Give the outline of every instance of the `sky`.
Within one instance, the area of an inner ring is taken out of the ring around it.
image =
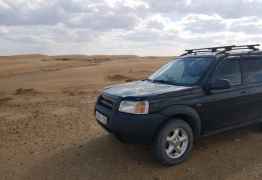
[[[150,55],[167,56],[180,54],[184,49],[223,45],[255,43],[262,43],[262,0],[146,0],[0,0],[0,55],[7,55],[33,53],[50,54],[50,55],[59,54],[111,54],[115,55],[122,54],[128,54],[145,56]]]

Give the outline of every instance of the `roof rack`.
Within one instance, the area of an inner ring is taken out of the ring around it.
[[[225,53],[229,51],[236,50],[242,50],[246,49],[248,50],[257,51],[259,50],[258,46],[260,46],[260,44],[253,44],[249,45],[242,45],[238,46],[234,45],[229,46],[225,46],[211,47],[207,48],[191,49],[186,50],[185,49],[186,53],[182,54],[182,56],[192,54],[202,53],[211,52],[216,53],[216,55]]]

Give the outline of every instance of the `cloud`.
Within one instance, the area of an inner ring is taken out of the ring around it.
[[[155,0],[0,0],[0,54],[27,53],[36,52],[56,54],[62,53],[65,54],[75,53],[96,54],[123,54],[158,55],[171,55],[176,54],[187,48],[229,44],[234,43],[258,43],[262,41],[262,0],[224,0],[216,1],[200,0],[196,1],[188,0],[167,0],[163,1]]]
[[[262,22],[261,18],[255,17],[249,17],[247,18],[243,18],[230,21],[230,23],[229,30],[233,32],[242,32],[244,33],[257,35],[262,34]]]
[[[117,13],[113,12],[109,12],[101,13],[100,11],[94,14],[95,13],[86,13],[76,14],[65,23],[69,25],[69,26],[76,27],[80,27],[84,28],[93,29],[97,31],[102,31],[116,29],[127,29],[134,28],[136,24],[139,20],[139,18],[134,15],[130,14],[124,14],[120,16]]]
[[[181,26],[182,24],[184,26],[184,30],[193,32],[194,33],[203,33],[218,32],[225,31],[226,29],[226,21],[221,17],[217,15],[209,16],[210,15],[198,14],[192,14],[185,16],[181,21]]]
[[[196,1],[190,0],[175,0],[177,1],[171,0],[160,1],[158,0],[146,0],[146,1],[150,7],[154,12],[159,12],[167,14],[172,13],[180,14],[181,15],[189,13],[204,14],[210,15],[215,14],[217,14],[223,17],[230,18],[238,18],[246,16],[262,16],[262,1],[260,0],[218,0],[220,1],[201,0]]]

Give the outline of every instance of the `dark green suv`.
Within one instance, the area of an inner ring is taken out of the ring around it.
[[[177,164],[183,161],[189,156],[195,139],[200,136],[213,134],[219,132],[247,125],[253,123],[261,122],[262,118],[262,52],[256,47],[260,45],[252,45],[236,46],[228,46],[186,50],[186,53],[178,57],[162,67],[148,78],[144,80],[117,85],[105,88],[103,92],[98,98],[96,105],[96,118],[99,124],[122,141],[133,143],[147,143],[152,144],[154,154],[157,160],[166,165],[172,165]]]

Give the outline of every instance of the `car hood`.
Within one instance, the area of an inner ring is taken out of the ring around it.
[[[110,86],[104,89],[104,93],[122,97],[129,97],[145,96],[162,94],[170,92],[179,91],[187,89],[189,89],[192,87],[187,87],[181,86],[171,85],[159,83],[154,83],[150,81],[135,81],[133,82]]]

